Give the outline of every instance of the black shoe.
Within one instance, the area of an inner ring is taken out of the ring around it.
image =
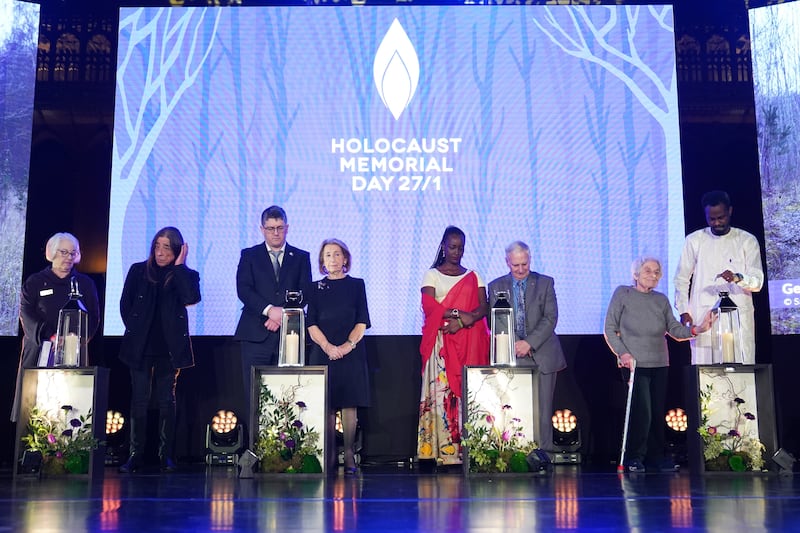
[[[175,472],[177,469],[177,465],[173,459],[169,457],[162,457],[160,463],[160,470],[163,472]]]
[[[132,473],[139,471],[143,467],[143,462],[141,458],[138,454],[131,454],[126,462],[118,467],[118,472],[125,474]]]
[[[625,467],[625,471],[631,473],[644,473],[646,470],[644,466],[641,461],[637,460],[633,460],[629,462],[626,462]]]

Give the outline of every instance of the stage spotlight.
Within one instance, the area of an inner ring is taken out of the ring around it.
[[[686,412],[681,408],[674,408],[668,410],[665,416],[665,422],[668,428],[665,434],[665,452],[666,456],[671,457],[675,464],[679,464],[684,465],[688,463],[688,447],[687,440],[688,418]]]
[[[685,411],[681,408],[675,408],[668,411],[665,417],[666,425],[675,432],[686,432],[688,425],[688,419]]]
[[[125,427],[125,418],[119,411],[108,410],[106,420],[106,446],[105,465],[110,466],[118,466],[122,463],[125,456],[127,456],[127,450],[124,449],[125,442],[125,438],[123,430]]]
[[[792,475],[794,466],[796,461],[793,455],[782,448],[779,448],[771,458],[772,464],[777,468],[780,475]]]
[[[234,412],[227,410],[219,410],[212,419],[211,423],[207,425],[206,440],[206,447],[207,451],[206,460],[207,465],[236,465],[238,461],[238,456],[243,446],[243,430]]]
[[[577,417],[570,409],[560,409],[555,411],[551,419],[554,430],[553,433],[553,440],[555,451],[553,458],[553,464],[577,464],[581,462],[581,458],[578,452],[581,446],[581,440]]]

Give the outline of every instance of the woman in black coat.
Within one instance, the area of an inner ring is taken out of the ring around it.
[[[133,472],[143,466],[147,420],[147,414],[152,382],[154,386],[159,412],[160,445],[159,450],[162,471],[174,471],[176,467],[174,459],[175,433],[175,388],[180,369],[194,366],[194,359],[189,334],[186,307],[200,302],[199,274],[185,265],[188,247],[178,229],[166,226],[153,237],[148,261],[132,264],[126,278],[120,302],[120,309],[125,328],[119,359],[129,367],[131,375],[130,450],[129,460],[119,468],[122,473]]]

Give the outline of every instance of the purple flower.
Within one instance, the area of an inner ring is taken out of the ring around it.
[[[747,413],[744,413],[745,418],[749,420],[755,420],[756,416],[749,412],[745,412]]]
[[[287,434],[283,432],[280,432],[279,435],[279,440],[284,441],[287,439]]]
[[[63,452],[59,451],[57,451],[55,455],[58,458],[62,458],[63,456]]]
[[[298,428],[298,429],[303,427],[303,423],[299,420],[295,420],[292,424],[293,427]]]
[[[516,417],[514,418],[512,418],[512,422],[516,423],[520,423],[521,421],[521,419]]]
[[[503,411],[504,410],[507,410],[513,408],[510,405],[506,404],[502,406]]]
[[[295,445],[295,441],[294,440],[290,438],[285,441],[285,446],[290,449],[294,449]]]
[[[306,406],[305,402],[301,401],[299,401],[295,404],[301,409],[305,409],[306,407]]]
[[[717,428],[714,426],[710,426],[708,429],[709,436],[710,435],[715,435],[717,432]]]
[[[65,437],[70,438],[72,437],[73,431],[72,429],[67,429],[63,431],[61,435]]]
[[[77,428],[81,427],[82,423],[79,419],[75,418],[72,418],[69,423],[73,428]]]
[[[510,431],[507,430],[502,433],[502,439],[505,443],[506,442],[510,441],[511,436]]]
[[[741,404],[745,403],[745,400],[742,399],[738,397],[737,396],[734,400],[735,403],[737,404]]]
[[[741,436],[739,432],[735,429],[731,429],[728,433],[728,436],[733,437],[739,437]]]
[[[490,415],[486,415],[486,422],[490,424],[493,424],[495,419],[494,418],[493,416],[489,414]]]
[[[48,443],[51,444],[55,444],[56,442],[56,438],[54,434],[50,433],[48,433],[46,437]]]

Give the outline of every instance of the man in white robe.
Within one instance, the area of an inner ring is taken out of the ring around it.
[[[691,233],[687,236],[674,279],[675,291],[675,307],[684,325],[699,323],[705,314],[720,299],[719,292],[726,291],[737,306],[742,329],[742,341],[743,363],[755,365],[755,329],[752,293],[760,291],[764,280],[759,243],[753,235],[743,230],[729,226],[732,210],[728,194],[722,191],[712,191],[703,195],[702,202],[709,227]],[[692,364],[712,364],[712,332],[708,331],[699,335],[691,341],[692,355]]]

